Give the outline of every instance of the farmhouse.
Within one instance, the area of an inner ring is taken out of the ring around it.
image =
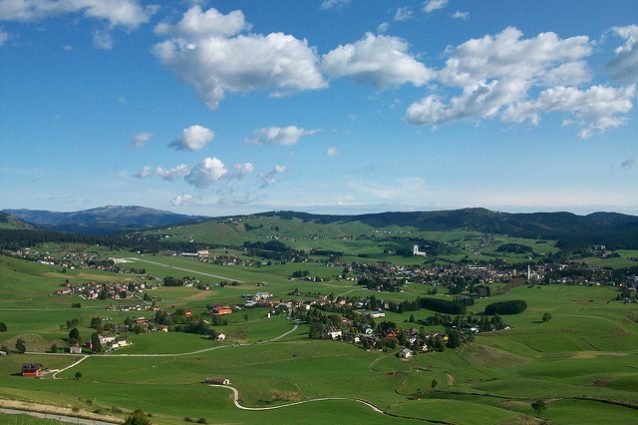
[[[41,377],[42,365],[38,363],[24,363],[22,366],[21,372],[23,377]]]
[[[212,314],[215,315],[221,315],[232,314],[232,308],[231,308],[227,306],[214,306],[212,309]]]
[[[226,378],[216,377],[207,377],[205,381],[206,384],[223,385],[228,385],[230,384],[230,380]]]
[[[410,358],[413,354],[411,350],[407,348],[403,348],[398,354],[399,357],[405,359],[406,359]]]
[[[82,354],[82,348],[79,343],[76,343],[69,346],[69,353],[74,354]]]
[[[376,311],[371,311],[364,313],[370,316],[372,318],[380,318],[385,317],[385,312],[384,312],[380,310],[374,310]]]

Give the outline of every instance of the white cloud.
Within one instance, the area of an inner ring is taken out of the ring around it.
[[[524,101],[511,105],[505,112],[503,116],[504,120],[518,122],[529,120],[533,123],[539,123],[539,112],[559,111],[568,112],[574,115],[582,129],[579,133],[580,137],[587,138],[596,130],[601,131],[622,125],[625,120],[617,115],[624,114],[632,109],[632,101],[636,94],[636,87],[615,88],[601,85],[596,85],[587,89],[581,90],[574,87],[557,86],[542,91],[535,101]]]
[[[327,150],[327,155],[330,157],[335,157],[339,155],[339,151],[335,148],[333,147],[329,147]]]
[[[541,112],[559,112],[571,114],[581,129],[579,136],[588,137],[595,130],[602,131],[623,124],[623,118],[618,115],[628,113],[632,107],[632,100],[635,95],[635,87],[616,88],[599,85],[583,88],[577,87],[591,80],[591,73],[583,59],[592,54],[593,44],[586,35],[562,39],[553,33],[543,33],[525,40],[518,29],[511,27],[494,36],[488,35],[480,39],[472,39],[454,48],[448,49],[449,57],[444,68],[435,72],[436,79],[444,85],[444,90],[427,96],[409,106],[406,112],[406,119],[409,123],[435,125],[449,121],[466,118],[484,119],[498,117],[503,121],[516,122],[531,121],[534,125],[540,122]],[[444,94],[456,89],[461,90],[458,95],[450,97]]]
[[[254,167],[252,163],[237,163],[239,164],[234,164],[233,168],[229,172],[227,175],[227,178],[240,180],[249,175],[253,173]]]
[[[466,11],[464,11],[456,10],[451,16],[453,19],[468,20],[470,16],[470,13]]]
[[[64,51],[68,52],[73,50],[73,47],[74,46],[66,44],[68,45],[64,45],[63,48]]]
[[[272,170],[265,172],[260,173],[260,177],[262,182],[260,188],[264,188],[271,185],[275,184],[278,180],[276,175],[284,173],[287,171],[286,167],[282,165],[276,165]]]
[[[81,13],[86,17],[107,20],[111,27],[122,26],[131,29],[136,28],[140,25],[149,21],[151,15],[157,11],[157,6],[144,7],[136,0],[0,0],[0,20],[17,21],[25,22],[38,20],[53,16],[66,14]]]
[[[228,170],[225,166],[222,161],[215,157],[207,157],[200,163],[195,166],[185,177],[186,182],[198,188],[206,188],[216,183],[221,178],[227,174]]]
[[[260,34],[233,34],[251,27],[244,21],[242,12],[237,11],[224,15],[212,8],[204,12],[197,5],[187,11],[181,21],[174,25],[163,24],[156,29],[159,33],[170,34],[171,38],[155,45],[153,51],[162,64],[174,71],[183,82],[194,87],[198,95],[211,109],[215,109],[224,97],[226,91],[233,92],[270,91],[272,96],[281,96],[300,91],[320,89],[327,85],[318,67],[318,57],[314,48],[308,46],[307,42],[282,33],[272,33],[265,36]]]
[[[147,132],[142,132],[135,134],[131,143],[131,146],[138,149],[143,148],[147,141],[151,139],[152,135],[151,133]]]
[[[406,6],[407,7],[399,7],[396,11],[393,20],[397,22],[400,22],[408,20],[413,18],[413,12],[411,8]]]
[[[320,8],[320,10],[341,9],[345,7],[347,7],[351,5],[351,0],[325,0],[321,3]]]
[[[93,44],[95,48],[106,50],[111,50],[114,43],[110,32],[103,30],[97,30],[92,32]]]
[[[622,162],[621,165],[622,168],[629,169],[638,167],[638,158],[631,158],[633,159],[629,159]]]
[[[253,27],[246,22],[243,12],[239,10],[233,11],[226,15],[213,8],[203,12],[200,6],[196,5],[184,13],[182,20],[174,25],[163,23],[157,25],[154,30],[156,34],[193,38],[222,37],[231,37],[245,30],[249,30]]]
[[[416,86],[420,86],[426,83],[431,77],[431,71],[408,53],[408,44],[403,40],[397,37],[378,35],[367,33],[362,39],[352,44],[341,45],[325,55],[322,60],[322,67],[328,75],[334,78],[348,76],[359,82],[368,82],[381,89],[410,82]]]
[[[383,22],[377,26],[377,32],[381,34],[387,32],[388,29],[390,24],[387,22]]]
[[[181,194],[176,196],[171,200],[171,204],[175,206],[179,206],[188,204],[193,198],[193,196],[189,194]]]
[[[193,125],[183,130],[181,138],[175,140],[168,145],[178,150],[198,151],[202,149],[214,139],[214,131],[199,125]]]
[[[270,145],[279,145],[283,146],[294,145],[303,137],[312,136],[321,130],[317,129],[307,130],[293,126],[289,126],[287,127],[273,127],[256,129],[252,138],[246,139],[245,143],[249,144]]]
[[[134,175],[139,178],[158,177],[168,181],[173,181],[178,179],[184,177],[190,173],[190,167],[184,164],[181,164],[169,169],[166,169],[160,166],[153,168],[154,167],[145,166],[142,170]]]
[[[638,82],[638,25],[631,25],[623,27],[613,27],[610,31],[619,37],[624,38],[625,44],[615,49],[615,57],[606,65],[613,79],[623,84],[629,84]]]
[[[426,13],[430,13],[436,10],[442,9],[448,6],[448,0],[428,0],[424,5],[423,9]]]

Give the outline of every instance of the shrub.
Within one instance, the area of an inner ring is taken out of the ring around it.
[[[510,301],[506,301],[493,303],[488,305],[485,309],[485,314],[491,315],[496,314],[518,314],[524,311],[527,307],[526,301],[520,300],[512,300]]]

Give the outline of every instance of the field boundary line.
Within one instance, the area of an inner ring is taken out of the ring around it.
[[[136,257],[127,257],[123,260],[131,260],[138,261],[154,265],[165,267],[171,269],[202,275],[204,276],[217,278],[232,281],[239,283],[245,283],[245,281],[220,275],[203,272],[189,269],[177,266],[174,266],[154,261],[143,259]]]

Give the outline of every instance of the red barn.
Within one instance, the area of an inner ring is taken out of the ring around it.
[[[24,363],[21,370],[22,376],[27,377],[41,377],[42,365],[38,363]]]

